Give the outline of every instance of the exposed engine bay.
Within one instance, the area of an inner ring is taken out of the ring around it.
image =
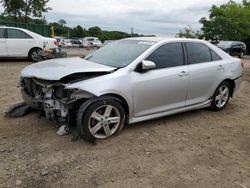
[[[55,122],[60,125],[69,125],[73,120],[74,122],[74,117],[79,106],[79,104],[92,97],[91,95],[84,93],[77,89],[64,89],[68,85],[80,81],[107,74],[107,72],[101,72],[97,73],[77,73],[67,76],[63,78],[58,81],[51,81],[39,79],[32,77],[31,78],[27,77],[22,77],[19,84],[24,101],[31,107],[42,112],[42,113],[46,118]]]

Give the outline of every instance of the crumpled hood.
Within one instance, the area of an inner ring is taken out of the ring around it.
[[[41,62],[33,64],[24,68],[21,72],[21,77],[34,77],[39,79],[48,80],[55,80],[53,81],[59,80],[64,77],[72,74],[79,73],[100,72],[110,72],[116,69],[116,68],[103,65],[88,61],[83,59],[79,57],[75,58],[70,58],[54,59]]]

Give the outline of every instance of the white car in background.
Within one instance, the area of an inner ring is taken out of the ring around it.
[[[14,27],[9,27],[1,26],[0,29],[0,58],[29,58],[30,60],[35,62],[38,61],[38,54],[41,53],[41,52],[44,47],[54,49],[58,47],[58,43],[57,43],[56,39],[48,38],[35,33],[28,30]]]
[[[67,48],[72,47],[72,44],[69,39],[67,39],[60,37],[54,37],[57,41],[58,42],[58,46],[61,47],[66,47]]]
[[[103,43],[96,37],[86,37],[82,39],[83,43],[82,41],[83,47],[95,47],[99,48],[102,47]]]

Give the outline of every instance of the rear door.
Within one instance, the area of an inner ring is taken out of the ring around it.
[[[178,108],[185,106],[185,102],[186,98],[188,83],[188,67],[184,61],[183,47],[181,42],[174,43],[168,43],[161,46],[156,49],[153,53],[149,55],[146,59],[155,63],[157,68],[143,73],[137,72],[133,72],[131,75],[131,79],[135,81],[133,91],[134,89],[134,116],[137,117],[159,113]]]
[[[207,101],[213,94],[216,88],[220,82],[223,78],[225,69],[224,65],[224,61],[212,50],[209,47],[202,43],[196,42],[186,42],[185,44],[187,53],[189,70],[190,71],[189,80],[189,87],[187,97],[186,105],[192,105],[202,103]]]
[[[6,41],[6,29],[4,28],[0,28],[0,56],[2,57],[6,57],[8,56],[7,52]]]
[[[17,29],[8,28],[7,31],[7,46],[8,56],[15,57],[23,57],[27,56],[30,49],[32,48],[34,39],[26,33],[24,31]]]

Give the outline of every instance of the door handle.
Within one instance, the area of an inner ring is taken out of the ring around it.
[[[218,65],[220,66],[216,69],[219,70],[224,70],[224,67],[222,65]]]
[[[181,77],[189,75],[188,74],[188,72],[184,71],[183,71],[178,75]]]

